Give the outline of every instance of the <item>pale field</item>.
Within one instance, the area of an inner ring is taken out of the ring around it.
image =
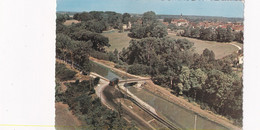
[[[74,24],[79,23],[80,23],[80,21],[72,19],[73,20],[66,20],[63,24],[67,26],[71,25],[72,23],[76,23]]]
[[[207,48],[215,53],[215,57],[216,59],[220,59],[235,52],[239,50],[239,48],[231,44],[234,44],[242,48],[243,48],[243,45],[237,42],[224,43],[213,41],[206,41],[192,38],[177,36],[175,35],[177,34],[169,33],[168,37],[172,37],[176,39],[186,39],[194,43],[194,49],[196,53],[202,54],[203,50],[205,50]]]
[[[106,50],[109,51],[114,51],[116,49],[120,51],[125,47],[126,49],[129,45],[129,43],[131,39],[132,38],[128,37],[128,33],[130,32],[127,32],[119,33],[118,30],[112,30],[110,31],[104,31],[102,34],[102,35],[107,37],[109,38],[109,42],[111,45],[110,47],[106,47]]]

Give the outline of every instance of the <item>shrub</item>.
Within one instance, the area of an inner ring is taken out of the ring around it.
[[[55,71],[56,77],[57,78],[62,81],[64,81],[68,80],[73,79],[76,73],[76,72],[69,69],[65,66],[65,64],[56,63],[56,67]]]
[[[134,64],[130,66],[127,71],[129,73],[139,75],[144,75],[149,74],[150,67],[145,65],[139,64]]]

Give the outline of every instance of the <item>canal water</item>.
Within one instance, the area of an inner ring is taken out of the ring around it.
[[[112,78],[116,78],[123,79],[121,78],[122,76],[110,69],[102,65],[92,61],[90,61],[91,63],[91,71],[96,73],[110,80],[114,79]]]
[[[164,118],[175,124],[179,127],[183,129],[194,129],[195,126],[197,130],[198,129],[210,129],[225,130],[229,130],[221,125],[207,119],[198,115],[194,116],[197,114],[184,108],[159,96],[154,94],[149,91],[145,89],[137,89],[134,87],[129,87],[128,85],[128,90],[134,94],[139,98],[153,107],[162,115],[164,116]],[[125,75],[121,75],[106,67],[102,65],[95,62],[91,61],[91,71],[96,73],[110,80],[114,78],[125,79]],[[196,117],[196,121],[195,120]]]

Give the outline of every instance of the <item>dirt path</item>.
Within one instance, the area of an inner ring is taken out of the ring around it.
[[[243,49],[241,47],[233,43],[229,43],[232,45],[236,47],[240,50]]]
[[[170,93],[170,91],[160,86],[156,85],[155,85],[151,80],[146,82],[150,85],[146,85],[148,90],[165,98],[166,99],[171,101],[189,110],[199,114],[201,116],[218,123],[231,129],[237,130],[241,130],[241,128],[236,126],[232,124],[232,122],[222,116],[215,114],[214,113],[209,111],[203,110],[197,105],[195,105],[182,98],[176,96]],[[126,74],[133,77],[143,79],[147,78],[148,77],[143,77],[130,74],[126,72],[115,68],[111,66],[111,65],[112,64],[107,61],[105,63],[106,63],[111,64],[109,65],[106,64],[105,65],[103,60],[99,60],[95,58],[91,57],[90,59],[93,61],[103,65],[113,70],[123,74]]]
[[[197,54],[202,54],[204,49],[208,48],[208,49],[213,51],[215,53],[215,57],[216,59],[220,59],[229,55],[243,48],[243,44],[234,41],[232,42],[224,42],[210,41],[202,40],[194,38],[178,36],[177,37],[176,33],[168,33],[168,36],[177,39],[186,39],[194,43],[195,52],[199,53]]]

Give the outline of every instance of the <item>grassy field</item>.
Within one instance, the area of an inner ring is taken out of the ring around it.
[[[80,21],[72,19],[73,20],[66,20],[63,24],[67,26],[71,25],[72,23],[76,23],[75,24],[80,22]]]
[[[170,32],[168,36],[178,39],[183,39],[185,38],[190,41],[195,43],[194,44],[195,52],[199,53],[200,54],[202,53],[204,49],[208,48],[210,50],[214,51],[216,59],[219,59],[231,54],[239,50],[239,48],[229,43],[223,43],[212,41],[205,41],[197,39],[185,37],[177,36],[175,34],[171,33]],[[239,43],[235,42],[230,42],[232,43],[242,48],[243,48],[243,45]]]
[[[121,49],[125,47],[126,48],[127,48],[129,44],[129,42],[131,39],[132,38],[128,37],[128,34],[129,32],[118,33],[118,30],[111,30],[109,31],[104,31],[102,34],[102,35],[108,37],[109,39],[109,43],[112,45],[108,48],[105,49],[108,51],[114,51],[114,49],[118,49],[119,51],[123,50]]]
[[[239,50],[239,48],[231,44],[234,44],[242,48],[243,48],[243,45],[239,43],[235,42],[227,43],[223,43],[212,41],[205,41],[197,39],[185,37],[177,36],[175,34],[171,33],[170,32],[168,36],[172,37],[176,39],[182,39],[186,38],[188,40],[192,42],[194,42],[194,51],[200,54],[202,53],[204,49],[208,48],[210,50],[214,51],[216,59],[220,59],[235,52]],[[123,47],[127,48],[131,39],[127,34],[130,32],[128,32],[118,33],[118,30],[109,30],[111,31],[106,31],[101,34],[109,38],[109,43],[112,45],[108,48],[105,49],[108,51],[114,51],[114,49],[119,49],[117,50],[121,51]]]
[[[55,118],[55,122],[56,128],[58,130],[73,130],[78,128],[81,124],[81,123],[75,115],[73,115],[72,111],[69,111],[69,106],[66,104],[61,103],[63,102],[57,102],[59,103],[55,103],[55,107],[56,109],[55,114],[56,114]]]

